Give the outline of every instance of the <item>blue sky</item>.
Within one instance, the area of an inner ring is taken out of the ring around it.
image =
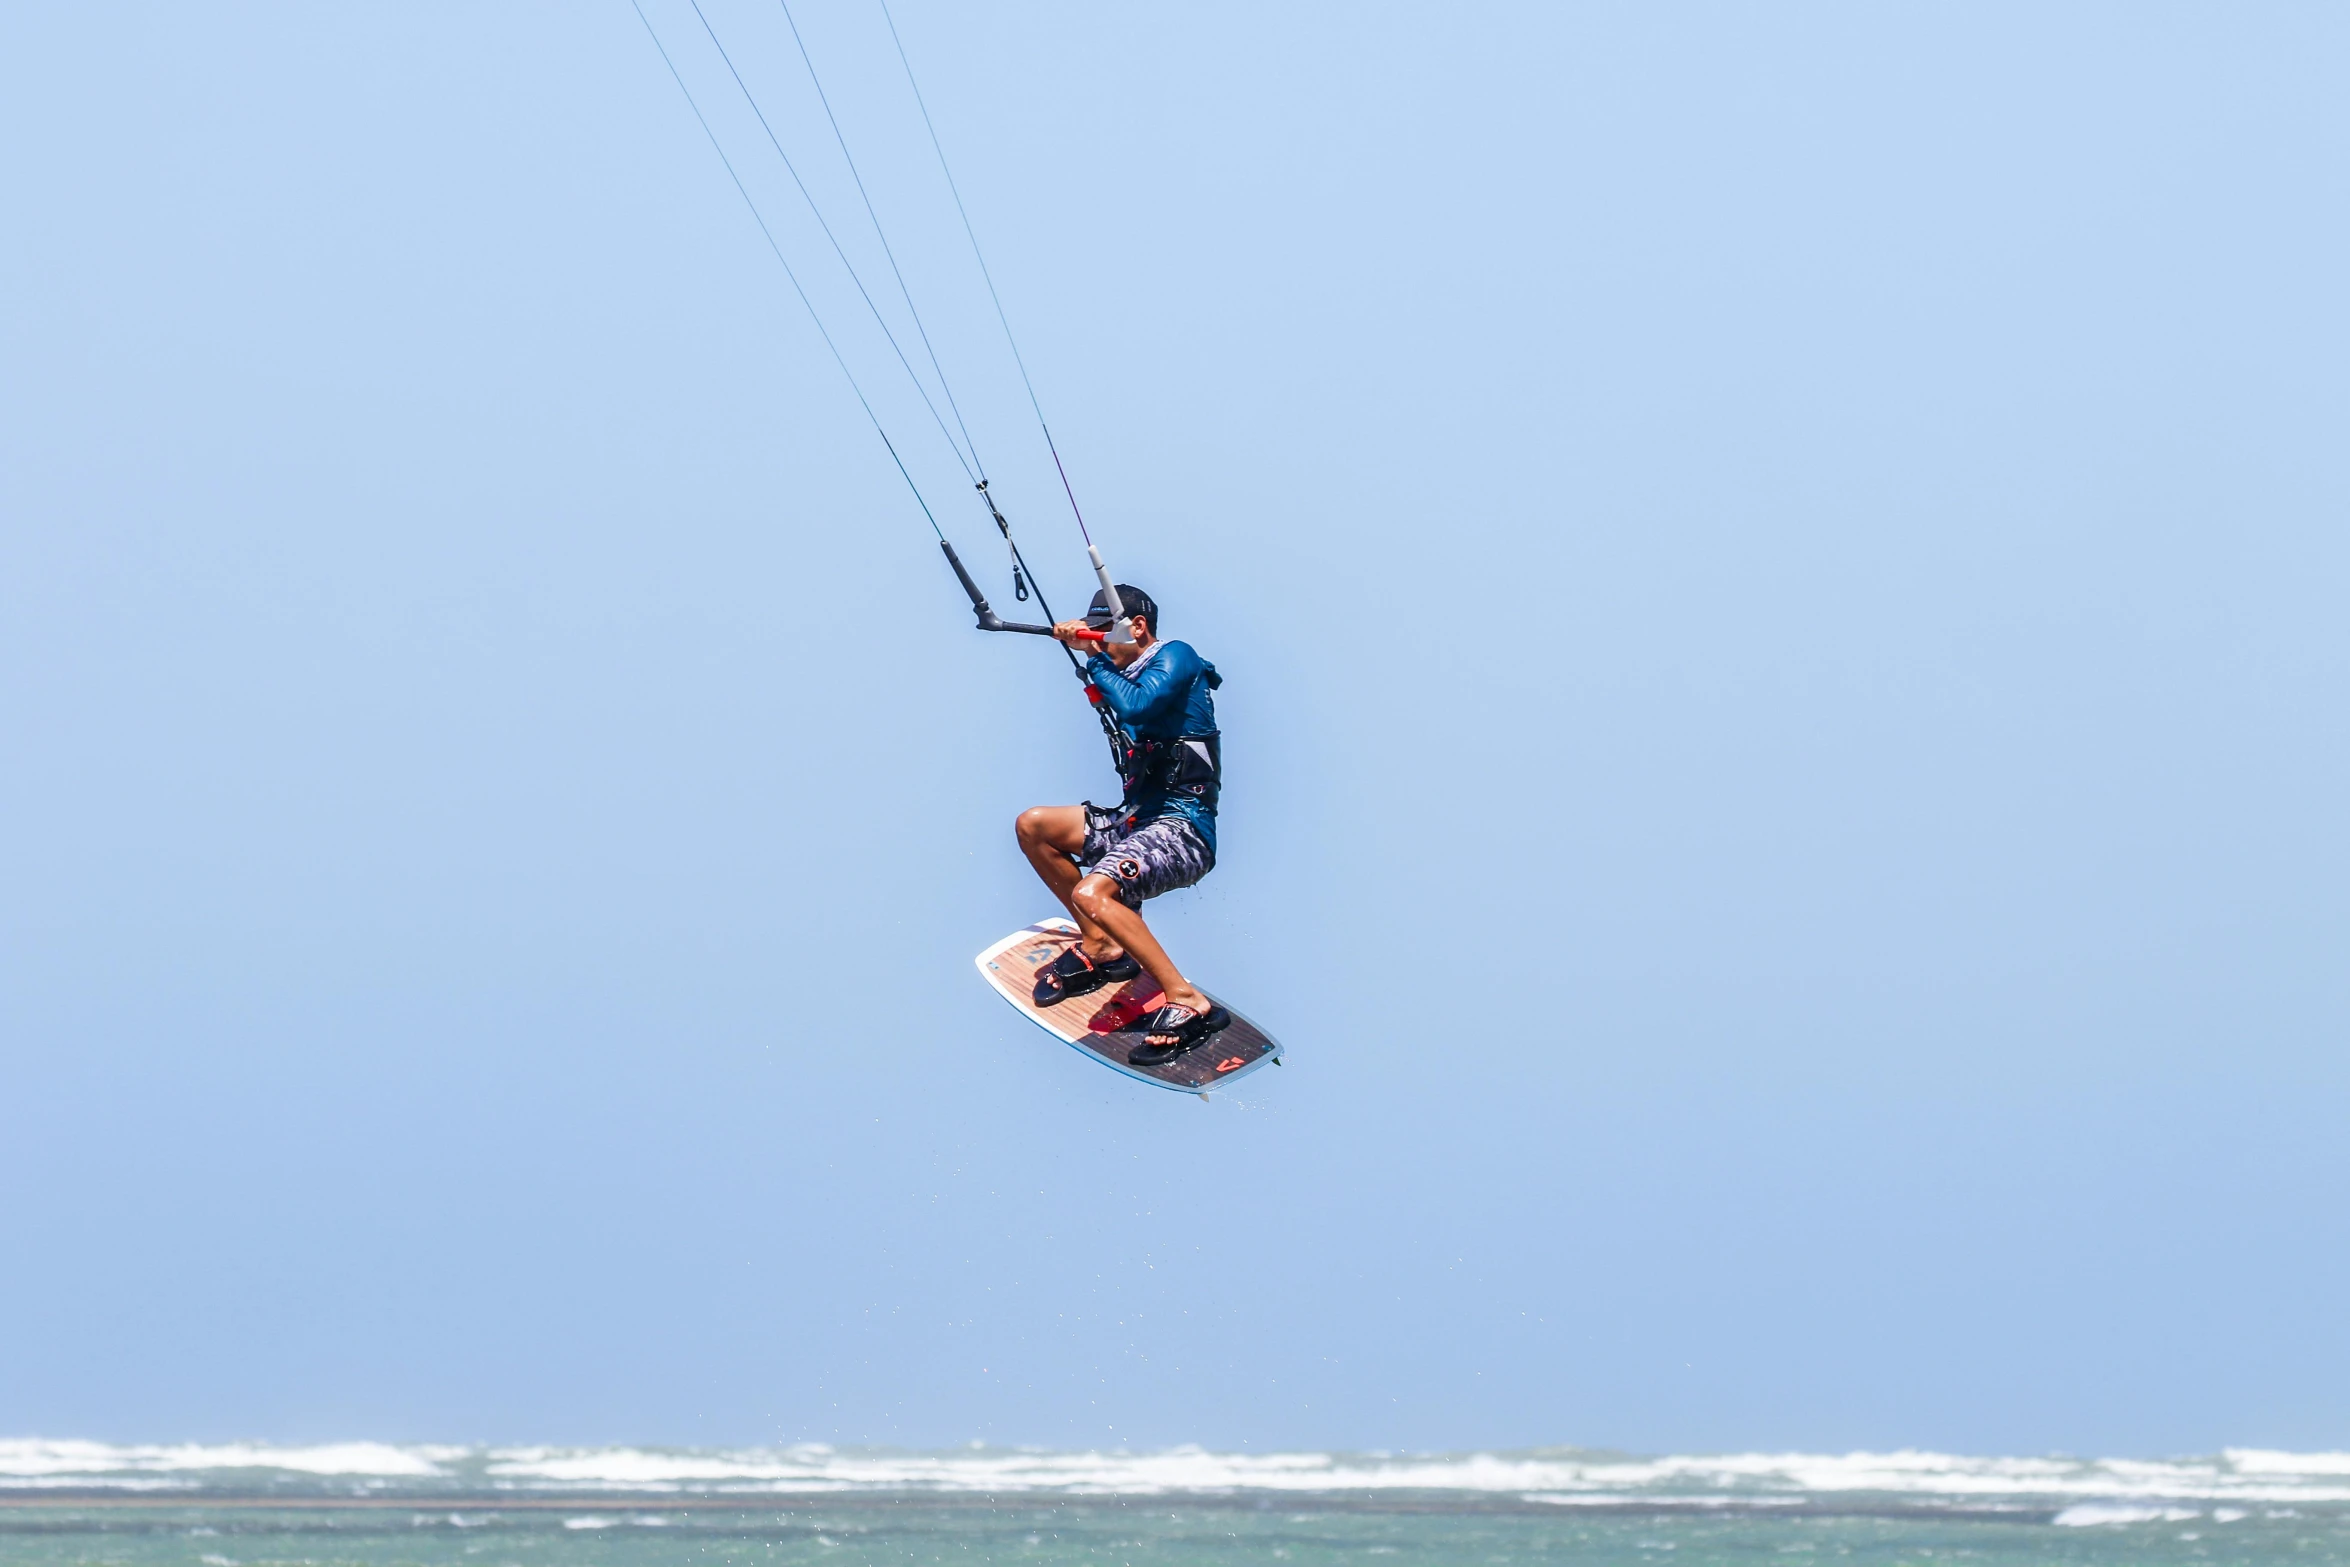
[[[1046,908],[1011,845],[1015,811],[1109,787],[1090,720],[1046,647],[972,634],[930,536],[627,5],[28,8],[0,26],[0,778],[0,1339],[0,1429],[81,1436],[1453,1447],[1563,1442],[1645,1449],[1885,1446],[2131,1452],[2350,1445],[2345,792],[2348,18],[2320,6],[957,7],[903,0],[897,13],[1097,539],[1228,677],[1222,866],[1153,915],[1186,967],[1287,1039],[1291,1061],[1206,1108],[1094,1070],[1002,1008],[969,955]],[[809,0],[799,12],[992,474],[1056,603],[1088,590],[1082,555],[874,10]],[[682,5],[647,0],[951,533],[1001,604],[1009,581],[957,470],[784,193]],[[824,200],[847,194],[774,9],[704,0]]]

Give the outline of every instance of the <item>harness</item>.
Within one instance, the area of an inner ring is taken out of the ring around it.
[[[1188,796],[1203,803],[1210,812],[1216,808],[1221,778],[1220,731],[1142,740],[1131,736],[1117,722],[1097,686],[1088,679],[1085,694],[1111,737],[1114,764],[1122,783],[1124,800],[1130,803],[1143,794],[1154,791]],[[1221,676],[1211,668],[1201,676],[1211,693],[1223,684]]]
[[[1119,773],[1128,802],[1145,792],[1156,791],[1190,796],[1214,810],[1220,788],[1220,731],[1168,739],[1130,740],[1119,749]]]

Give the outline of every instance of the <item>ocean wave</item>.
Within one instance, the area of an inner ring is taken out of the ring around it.
[[[1566,1448],[1441,1454],[1290,1452],[1249,1455],[1188,1446],[1152,1452],[1072,1452],[982,1447],[936,1452],[798,1445],[752,1449],[411,1445],[362,1441],[284,1446],[262,1443],[119,1445],[88,1441],[0,1438],[0,1487],[462,1495],[551,1493],[673,1494],[906,1492],[1065,1495],[1437,1492],[1510,1497],[1560,1506],[1784,1506],[1865,1497],[1918,1506],[2050,1508],[2069,1523],[2148,1521],[2173,1510],[2350,1502],[2350,1454],[2231,1449],[2214,1456],[2161,1459],[1966,1456],[1927,1451],[1631,1456]]]
[[[2259,1449],[2227,1449],[2224,1455],[2236,1469],[2249,1473],[2273,1473],[2300,1476],[2350,1476],[2350,1452],[2333,1452],[2302,1454]]]
[[[2172,1522],[2185,1521],[2203,1516],[2197,1509],[2109,1503],[2081,1503],[2063,1509],[2051,1521],[2054,1525],[2068,1527],[2089,1527],[2105,1525],[2123,1525],[2157,1521]]]
[[[446,1463],[465,1457],[471,1448],[425,1445],[406,1446],[366,1441],[297,1446],[256,1443],[148,1445],[118,1445],[90,1441],[0,1438],[0,1478],[64,1477],[78,1485],[99,1477],[117,1480],[147,1479],[160,1475],[204,1475],[243,1471],[315,1477],[354,1476],[394,1480],[438,1476]]]

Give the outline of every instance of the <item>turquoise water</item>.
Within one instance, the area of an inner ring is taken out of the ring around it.
[[[2208,1519],[2074,1527],[2039,1521],[1919,1516],[1563,1516],[1429,1498],[1378,1505],[1205,1505],[1150,1499],[1013,1504],[921,1500],[712,1512],[317,1512],[190,1507],[10,1508],[0,1514],[0,1563],[8,1567],[660,1567],[712,1564],[853,1564],[1079,1563],[1142,1567],[1336,1567],[1483,1567],[1550,1562],[1653,1567],[1834,1561],[1857,1567],[2004,1567],[2008,1564],[2350,1564],[2350,1515],[2332,1508],[2214,1525]]]
[[[1574,1562],[1604,1567],[1804,1567],[2023,1567],[2027,1564],[2350,1567],[2350,1455],[2250,1451],[2154,1460],[1960,1456],[1925,1452],[1644,1457],[1566,1449],[1458,1454],[1071,1452],[976,1448],[936,1453],[803,1446],[738,1450],[425,1446],[121,1445],[0,1438],[0,1567],[671,1567],[973,1563],[1406,1567]]]

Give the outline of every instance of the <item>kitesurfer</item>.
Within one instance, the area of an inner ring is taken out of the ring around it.
[[[1121,735],[1123,796],[1116,810],[1084,804],[1030,808],[1017,819],[1021,850],[1081,929],[1081,940],[1037,978],[1034,1000],[1043,1007],[1147,972],[1162,992],[1162,1005],[1143,1025],[1147,1039],[1132,1055],[1133,1065],[1154,1066],[1184,1054],[1230,1024],[1232,1016],[1184,978],[1138,912],[1144,899],[1196,883],[1214,867],[1221,747],[1211,694],[1222,678],[1188,643],[1157,640],[1158,607],[1148,594],[1126,584],[1115,585],[1126,626],[1114,626],[1107,593],[1097,593],[1085,619],[1056,623],[1052,634],[1071,649],[1093,649],[1085,665],[1090,694],[1116,717]]]

